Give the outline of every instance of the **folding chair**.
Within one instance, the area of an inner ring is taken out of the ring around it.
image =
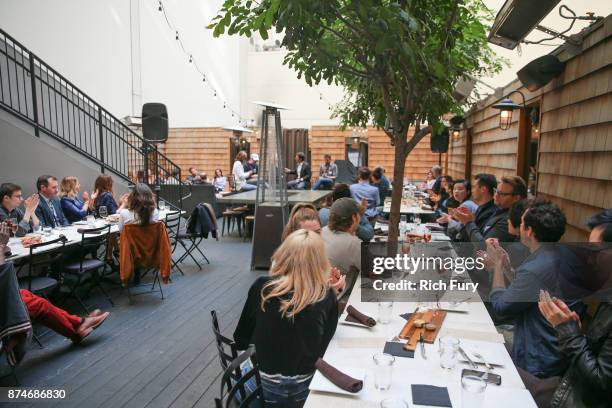
[[[179,259],[176,263],[183,262],[189,255],[201,271],[202,267],[198,261],[193,255],[193,251],[196,250],[198,251],[207,264],[211,264],[209,260],[199,247],[201,243],[205,238],[202,234],[194,233],[187,232],[183,234],[179,233],[177,236],[177,241],[183,248],[185,252]],[[194,209],[190,217],[187,222],[188,229],[194,215],[197,217],[198,207],[202,204],[198,204]]]
[[[69,296],[75,299],[84,310],[87,315],[89,312],[83,301],[76,291],[85,281],[85,277],[89,275],[92,288],[97,288],[105,297],[110,304],[114,306],[113,301],[100,283],[101,277],[100,271],[105,269],[107,265],[106,258],[110,237],[110,224],[102,227],[87,229],[80,229],[76,231],[81,234],[81,241],[79,247],[79,260],[68,264],[64,266],[64,274],[73,276],[76,280],[73,284],[67,284],[70,291]],[[89,295],[90,288],[87,293]]]
[[[174,261],[174,254],[179,242],[178,237],[180,233],[180,222],[181,220],[180,211],[176,211],[167,213],[164,221],[167,229],[170,242],[172,249],[172,269],[176,268],[183,276],[184,273],[178,264],[179,261]]]
[[[220,390],[220,397],[215,399],[215,408],[227,408],[237,406],[241,408],[249,408],[255,404],[261,407],[265,407],[265,401],[261,382],[261,378],[256,357],[255,349],[252,344],[248,349],[233,360],[225,370],[222,376]],[[254,379],[256,386],[252,392],[246,392],[245,384]],[[245,370],[241,370],[241,366],[250,360],[252,366]],[[245,393],[244,398],[237,398],[239,393]],[[239,371],[239,376],[236,375]]]
[[[27,262],[24,266],[28,266],[28,273],[26,277],[18,277],[22,269],[17,272],[20,289],[26,289],[31,292],[48,300],[48,293],[59,286],[59,280],[48,275],[52,265],[59,265],[60,271],[62,263],[64,250],[67,239],[64,235],[60,235],[60,237],[50,241],[32,245],[29,248],[29,255]],[[43,345],[38,336],[33,333],[33,338],[42,350]],[[53,248],[45,251],[46,247]]]

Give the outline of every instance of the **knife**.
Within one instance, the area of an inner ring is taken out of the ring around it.
[[[421,332],[420,336],[419,341],[421,345],[421,354],[423,359],[427,359],[425,351],[424,342],[423,334]]]
[[[458,349],[461,354],[469,363],[474,369],[477,369],[478,367],[474,361],[472,360],[461,346],[459,346]]]

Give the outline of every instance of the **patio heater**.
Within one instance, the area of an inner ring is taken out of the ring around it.
[[[281,135],[282,130],[280,116],[280,111],[288,108],[269,102],[254,101],[254,103],[263,107],[259,158],[260,156],[255,205],[255,218],[253,230],[251,269],[269,269],[271,264],[271,257],[281,242],[281,235],[288,218],[288,198],[283,159],[283,149]]]

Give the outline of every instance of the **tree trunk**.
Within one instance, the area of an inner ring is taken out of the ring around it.
[[[388,251],[390,256],[394,256],[397,251],[397,244],[399,233],[399,227],[401,203],[403,192],[403,182],[404,176],[406,155],[405,152],[407,142],[406,139],[406,134],[394,136],[395,142],[394,164],[392,197],[390,210],[388,240]]]

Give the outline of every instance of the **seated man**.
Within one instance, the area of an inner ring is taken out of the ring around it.
[[[68,338],[75,344],[80,342],[104,322],[110,313],[96,310],[87,316],[83,318],[70,314],[64,310],[57,307],[52,304],[47,300],[36,295],[24,289],[20,289],[20,295],[27,309],[31,319],[47,327]],[[9,239],[8,226],[5,222],[0,225],[0,268],[5,268],[14,269],[13,263],[4,263],[5,256],[11,252],[6,245]],[[9,273],[16,273],[14,270]]]
[[[69,222],[65,216],[61,207],[61,203],[58,197],[58,181],[54,176],[48,175],[44,175],[39,177],[36,184],[40,200],[39,204],[36,210],[36,215],[43,227],[50,227],[54,228],[60,226],[64,226],[69,225]]]
[[[291,170],[285,167],[285,173],[290,174],[295,174],[297,178],[288,182],[286,186],[290,189],[299,189],[301,190],[310,188],[311,172],[310,166],[305,160],[305,156],[303,152],[298,152],[295,157],[297,165],[295,170]]]
[[[359,170],[359,182],[350,186],[351,196],[356,202],[361,203],[363,199],[367,200],[367,208],[365,214],[368,218],[375,217],[378,213],[377,207],[381,205],[379,191],[378,189],[370,184],[371,171],[366,167],[361,167]]]
[[[453,231],[453,235],[449,235],[450,239],[456,242],[469,242],[470,238],[466,228],[465,223],[469,222],[473,224],[479,229],[483,227],[488,219],[493,215],[496,209],[494,203],[494,196],[497,183],[497,179],[493,174],[481,173],[475,176],[475,182],[471,190],[471,199],[478,207],[472,217],[472,212],[467,207],[463,210],[459,209],[455,210],[449,210],[449,214],[460,223],[460,227],[457,231]]]
[[[38,194],[34,194],[26,199],[22,200],[22,191],[20,186],[10,183],[5,183],[0,186],[0,221],[15,220],[18,226],[15,235],[18,237],[23,237],[34,229],[38,227],[39,223],[38,217],[36,216],[35,212],[39,204],[39,198]],[[23,202],[25,210],[20,207]]]
[[[196,179],[196,176],[199,176],[199,171],[194,167],[189,167],[188,171],[189,173],[189,174],[186,179],[187,182],[193,184],[195,179]]]
[[[359,239],[366,242],[371,240],[374,236],[374,230],[364,213],[360,217],[360,222],[356,234]],[[350,188],[347,184],[341,183],[335,185],[332,192],[332,198],[334,202],[342,197],[351,198]],[[330,208],[321,208],[319,211],[320,222],[322,227],[327,226],[330,216]]]
[[[561,298],[563,294],[563,283],[574,279],[580,268],[580,262],[574,254],[566,248],[551,244],[559,241],[565,231],[566,219],[558,206],[546,201],[536,201],[530,205],[523,215],[520,227],[520,241],[529,249],[530,255],[518,268],[509,286],[506,289],[505,275],[508,262],[498,262],[494,268],[490,303],[496,315],[502,318],[515,318],[515,330],[512,357],[515,365],[537,377],[542,378],[563,374],[568,364],[561,356],[559,343],[556,332],[539,311],[537,303],[541,289]],[[580,313],[584,312],[584,304],[578,300],[569,303],[571,309]]]
[[[331,162],[331,154],[324,154],[324,163],[321,164],[319,173],[319,177],[313,186],[312,190],[317,190],[326,188],[330,188],[333,186],[338,173],[338,169],[336,164]]]
[[[257,185],[258,174],[258,167],[259,155],[255,153],[252,153],[248,161],[244,163],[243,168],[245,172],[250,172],[251,176],[247,179],[247,183],[253,185]]]
[[[377,188],[379,192],[380,201],[380,205],[383,205],[386,197],[388,197],[390,192],[390,184],[388,179],[384,175],[384,169],[381,167],[377,167],[372,171],[371,178],[371,184]],[[382,207],[378,209],[382,212]]]
[[[342,272],[347,273],[352,266],[361,271],[361,242],[355,235],[358,228],[361,216],[360,214],[361,208],[353,199],[347,198],[340,198],[333,203],[330,211],[329,224],[323,228],[321,233],[325,244],[327,255],[332,266],[341,270]]]

